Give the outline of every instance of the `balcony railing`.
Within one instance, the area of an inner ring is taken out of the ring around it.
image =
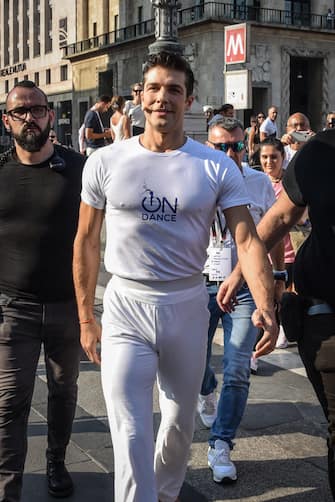
[[[187,26],[191,24],[208,20],[214,21],[237,22],[252,21],[267,25],[275,24],[287,27],[299,27],[319,30],[322,29],[334,29],[334,22],[327,20],[327,14],[323,15],[303,12],[297,13],[287,10],[270,9],[257,7],[243,6],[237,6],[233,4],[214,2],[205,2],[204,4],[184,9],[178,11],[178,27]],[[78,42],[69,45],[64,48],[63,56],[67,57],[109,46],[113,44],[130,41],[142,36],[153,35],[154,31],[154,18],[146,21],[136,24]]]
[[[327,14],[323,15],[304,12],[297,13],[287,10],[283,10],[246,6],[237,6],[233,4],[214,2],[206,2],[202,5],[199,5],[178,11],[179,16],[178,20],[178,24],[184,26],[196,21],[209,19],[223,21],[254,21],[265,24],[274,24],[297,27],[303,27],[313,29],[334,29],[334,23],[327,21]]]
[[[63,49],[63,57],[69,56],[92,50],[96,50],[102,48],[118,43],[132,40],[142,36],[154,34],[154,18],[146,21],[110,32],[74,43],[67,46]]]

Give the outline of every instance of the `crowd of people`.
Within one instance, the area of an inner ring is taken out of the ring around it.
[[[136,83],[131,86],[132,100],[126,100],[121,96],[116,95],[112,97],[107,95],[100,96],[95,104],[85,114],[84,121],[78,132],[78,141],[80,153],[88,156],[101,147],[111,143],[120,141],[144,133],[145,117],[141,104],[142,83]],[[105,127],[102,116],[107,113],[111,114],[108,127]]]
[[[299,112],[288,117],[286,132],[278,139],[277,107],[271,106],[267,114],[257,113],[246,130],[229,103],[215,112],[207,108],[208,134],[206,146],[184,135],[184,114],[193,104],[194,75],[183,56],[164,52],[151,55],[143,67],[143,82],[132,85],[132,99],[125,102],[122,96],[101,96],[84,117],[80,150],[86,157],[59,144],[53,127],[55,116],[43,91],[28,79],[17,83],[8,94],[3,122],[13,138],[13,146],[0,159],[0,502],[19,502],[27,445],[27,425],[38,358],[43,343],[48,381],[48,417],[47,474],[49,494],[59,498],[71,496],[74,486],[64,461],[75,411],[81,346],[89,360],[101,366],[102,383],[113,444],[116,502],[176,502],[184,479],[197,411],[209,431],[207,460],[215,481],[237,480],[237,470],[230,456],[247,401],[252,363],[279,346],[286,347],[285,332],[279,326],[280,303],[285,288],[291,302],[290,320],[298,320],[295,335],[301,357],[328,422],[328,470],[330,487],[335,501],[335,353],[335,298],[333,288],[335,276],[335,210],[332,188],[335,135],[332,113],[327,118],[327,130],[314,134],[306,116]],[[106,222],[105,268],[113,275],[105,291],[102,326],[94,316],[94,297],[100,263],[100,236],[104,218]],[[210,364],[213,335],[221,318],[224,338],[223,382],[218,403],[216,395],[217,380]],[[153,436],[153,386],[157,379],[161,417],[156,443]],[[109,127],[104,126],[101,115],[113,108]]]

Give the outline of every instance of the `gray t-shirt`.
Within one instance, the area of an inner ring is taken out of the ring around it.
[[[206,257],[206,251],[209,240],[209,231],[217,205],[223,209],[250,203],[242,176],[236,164],[223,153],[209,148],[189,138],[181,148],[170,152],[161,153],[149,151],[141,145],[138,136],[109,146],[99,150],[87,160],[84,169],[82,195],[83,202],[93,207],[106,210],[106,220],[107,238],[105,256],[105,266],[110,273],[133,280],[160,280],[167,281],[189,277],[202,272]]]

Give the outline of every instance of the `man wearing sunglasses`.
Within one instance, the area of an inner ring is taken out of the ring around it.
[[[236,295],[236,301],[226,313],[221,310],[216,300],[217,288],[218,283],[207,278],[206,284],[210,298],[209,303],[210,318],[208,336],[207,363],[198,402],[198,410],[203,424],[211,430],[209,439],[208,464],[213,472],[213,480],[218,482],[237,479],[236,468],[230,458],[230,453],[236,433],[244,413],[248,395],[250,372],[250,361],[257,334],[257,329],[252,322],[251,318],[255,308],[255,304],[247,284],[243,283]],[[243,126],[237,119],[227,117],[209,127],[207,145],[228,155],[237,165],[241,172],[250,201],[249,210],[256,225],[276,200],[271,183],[265,174],[242,164],[245,147]],[[223,384],[218,405],[216,401],[215,390],[217,383],[214,372],[210,366],[211,348],[213,338],[220,319],[221,319],[224,332]],[[218,212],[212,231],[211,245],[231,249],[230,256],[232,268],[237,264],[237,251],[222,214]],[[283,267],[283,248],[280,243],[274,250],[271,257],[275,268]]]
[[[141,102],[141,93],[143,88],[141,83],[135,83],[132,87],[132,95],[133,99],[125,102],[124,112],[130,119],[132,131],[132,136],[140,135],[144,132],[145,118],[144,113],[142,109]]]
[[[46,95],[31,81],[23,80],[8,93],[3,123],[14,139],[14,146],[0,157],[0,501],[18,502],[21,496],[22,480],[27,447],[27,425],[40,351],[43,342],[48,388],[48,414],[47,472],[49,494],[58,497],[69,496],[73,490],[72,481],[64,465],[65,451],[70,438],[77,397],[77,382],[80,353],[78,316],[74,296],[72,273],[72,248],[78,218],[82,171],[84,159],[81,155],[69,149],[53,144],[49,138],[55,115],[48,103]]]

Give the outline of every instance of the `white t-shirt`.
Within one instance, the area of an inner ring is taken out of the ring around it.
[[[189,138],[181,148],[170,152],[161,153],[149,151],[141,145],[138,136],[100,149],[86,161],[83,176],[82,201],[98,209],[105,209],[107,236],[105,259],[106,270],[121,277],[136,280],[161,280],[166,281],[189,277],[202,272],[206,257],[206,251],[209,240],[209,230],[218,204],[223,210],[230,207],[249,204],[249,200],[241,174],[236,164],[223,153],[209,148]]]
[[[290,161],[294,156],[297,152],[297,150],[293,150],[290,145],[286,145],[284,148],[285,152],[285,155],[283,163],[283,169],[286,169]]]
[[[137,105],[134,105],[133,101],[131,100],[127,100],[125,103],[124,110],[123,108],[123,113],[128,116],[129,115],[129,111]]]
[[[278,132],[276,123],[272,121],[268,116],[261,125],[260,128],[260,132],[262,132],[266,134],[268,138],[268,136],[275,135],[277,138]]]
[[[245,186],[250,202],[248,208],[256,226],[260,221],[268,210],[276,201],[275,193],[271,182],[268,176],[264,173],[251,168],[244,164],[242,168],[242,173]],[[228,231],[223,242],[225,246],[232,248],[232,268],[234,268],[237,262],[237,249],[229,231]],[[222,228],[225,228],[225,220],[224,215],[221,215]],[[206,264],[204,271],[208,274],[208,264]],[[217,229],[218,233],[220,230],[218,227]],[[210,245],[212,247],[212,240]]]
[[[128,115],[130,119],[131,125],[144,128],[145,124],[145,116],[143,111],[141,105],[137,105],[137,106],[132,107],[129,111]]]

